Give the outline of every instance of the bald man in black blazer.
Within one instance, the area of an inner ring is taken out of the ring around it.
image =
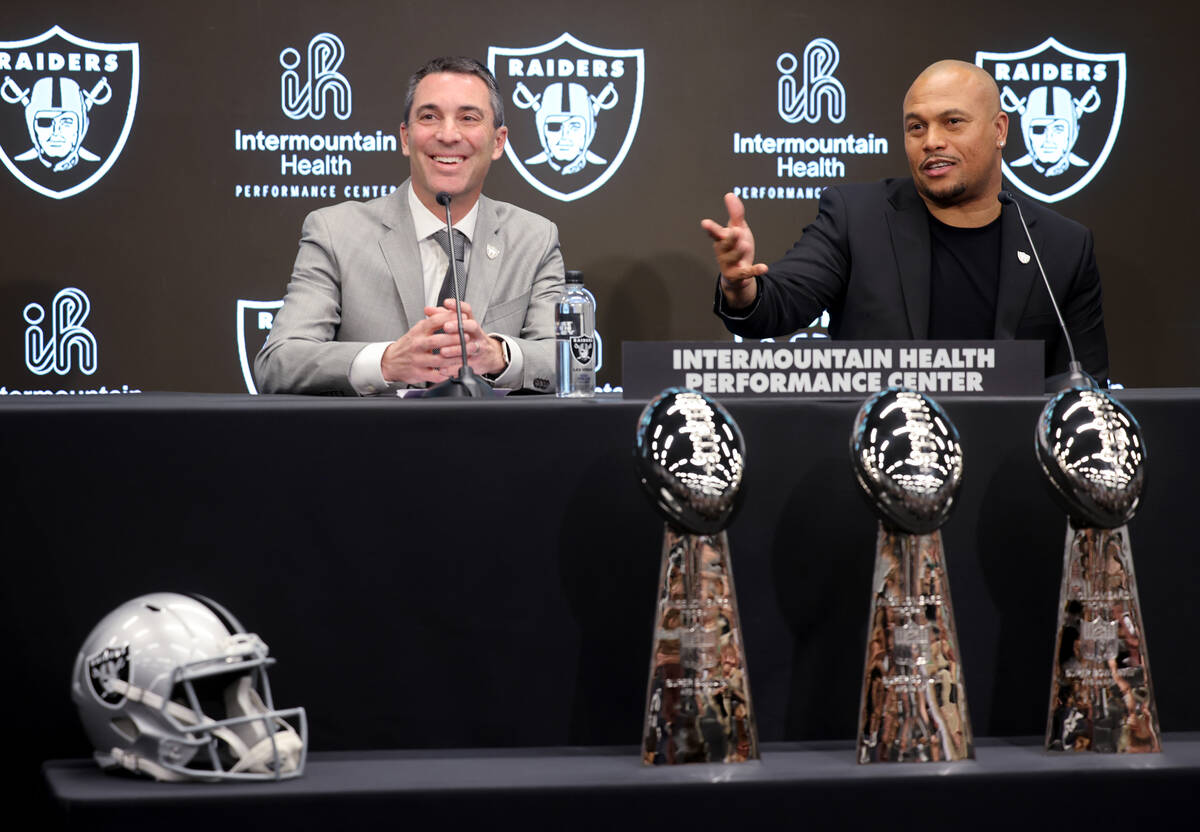
[[[1067,371],[1068,350],[1014,205],[1000,205],[1001,155],[1009,127],[994,80],[979,68],[956,60],[932,64],[915,80],[904,101],[905,142],[912,178],[828,188],[822,193],[817,216],[794,247],[772,266],[754,262],[754,242],[740,199],[727,193],[728,225],[705,220],[721,271],[714,309],[732,332],[745,337],[777,337],[807,326],[828,308],[832,338],[861,340],[924,339],[1035,339],[1045,341],[1045,376],[1052,377]],[[1103,383],[1108,373],[1107,346],[1092,236],[1086,228],[1038,203],[1021,198],[1019,202],[1084,369]]]

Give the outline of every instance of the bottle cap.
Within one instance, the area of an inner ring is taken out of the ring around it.
[[[583,275],[582,271],[574,270],[567,270],[565,273],[565,282],[569,284],[583,284]]]

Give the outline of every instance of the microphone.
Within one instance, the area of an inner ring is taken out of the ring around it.
[[[456,302],[457,323],[460,345],[460,356],[462,363],[457,376],[443,381],[427,389],[425,397],[449,397],[490,398],[493,394],[490,386],[476,375],[467,362],[466,342],[463,327],[461,307],[462,301],[457,264],[454,254],[454,240],[450,204],[453,196],[442,190],[436,194],[436,201],[446,209],[446,226],[450,248],[450,261],[453,278],[454,297]]]
[[[1072,340],[1055,298],[1029,230],[1018,202],[1010,191],[1003,190],[998,193],[998,199],[1001,204],[1015,206],[1021,224],[1029,244],[1066,342],[1069,354],[1068,370],[1061,389],[1051,392],[1059,392],[1078,386],[1098,388],[1094,379],[1084,372],[1076,358]],[[1058,387],[1058,383],[1052,382],[1048,386]]]

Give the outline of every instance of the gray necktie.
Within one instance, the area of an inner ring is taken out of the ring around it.
[[[443,229],[438,230],[433,236],[449,258],[458,263],[459,287],[460,292],[465,296],[467,277],[464,260],[467,238],[463,232],[455,227],[454,231],[454,245],[455,253],[451,253],[447,231]],[[454,286],[454,262],[449,262],[437,301],[437,306],[441,308],[445,299],[455,297]]]

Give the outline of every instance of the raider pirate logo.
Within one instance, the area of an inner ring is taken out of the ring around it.
[[[55,26],[39,36],[21,41],[0,42],[0,158],[17,179],[40,194],[57,199],[67,198],[90,188],[109,171],[124,147],[134,117],[139,83],[139,44],[107,44],[83,40]]]
[[[570,346],[572,355],[575,361],[582,365],[587,366],[591,365],[594,357],[594,342],[592,337],[586,336],[572,336],[570,339]]]
[[[513,126],[505,150],[514,167],[532,186],[547,195],[563,201],[579,199],[602,187],[620,167],[635,137],[641,113],[644,83],[644,49],[614,50],[591,46],[566,33],[546,44],[527,48],[489,47],[488,64],[497,79]]]
[[[274,316],[283,305],[283,300],[262,301],[238,299],[236,305],[236,322],[237,344],[240,367],[247,391],[251,394],[258,394],[252,371],[253,360],[266,341],[274,322]]]
[[[1097,175],[1110,154],[1120,128],[1126,87],[1126,61],[1124,53],[1095,54],[1069,48],[1052,37],[1034,48],[1014,53],[976,52],[976,63],[994,76],[1000,89],[1002,108],[1010,114],[1010,138],[1003,161],[1004,174],[1024,193],[1046,202],[1056,202],[1079,192]]]
[[[130,676],[129,644],[118,647],[104,648],[86,659],[86,670],[93,694],[104,706],[115,707],[120,705],[126,697],[125,693],[116,690],[111,683],[114,679],[128,684]]]

